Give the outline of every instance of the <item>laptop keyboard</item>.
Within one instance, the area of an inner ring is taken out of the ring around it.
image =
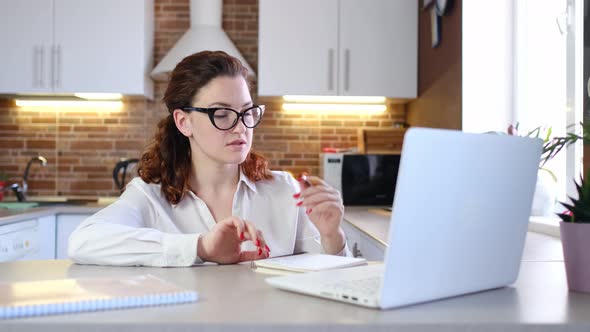
[[[374,276],[372,277],[364,278],[360,279],[344,280],[340,280],[336,282],[332,282],[325,285],[325,288],[330,290],[336,293],[347,294],[363,294],[367,296],[373,296],[378,294],[380,288],[382,277],[380,276]]]

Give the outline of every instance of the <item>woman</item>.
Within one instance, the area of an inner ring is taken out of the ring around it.
[[[302,187],[286,172],[268,171],[266,159],[251,150],[253,128],[258,125],[264,112],[264,106],[252,104],[247,79],[247,71],[238,60],[222,52],[204,51],[184,58],[174,69],[163,99],[170,114],[160,121],[154,141],[143,154],[138,168],[139,176],[129,183],[119,200],[84,221],[71,235],[69,241],[69,255],[75,262],[90,264],[164,266],[188,266],[208,261],[225,264],[291,254],[304,251],[343,255],[349,255],[343,232],[340,227],[343,211],[340,194],[318,178],[301,179]]]

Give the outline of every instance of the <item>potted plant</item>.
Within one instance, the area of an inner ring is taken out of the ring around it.
[[[559,202],[568,210],[557,214],[561,219],[560,226],[561,239],[563,250],[568,286],[570,290],[579,292],[590,293],[590,190],[590,169],[585,179],[581,177],[579,185],[576,181],[577,197],[569,196],[571,203]],[[580,123],[582,134],[578,134],[574,132],[568,132],[564,137],[556,137],[549,139],[550,129],[544,141],[542,157],[540,163],[540,169],[564,148],[580,140],[586,144],[590,144],[590,122],[588,123]],[[539,137],[541,128],[538,127],[526,135],[530,137]],[[508,134],[517,135],[517,127],[512,126],[508,127]],[[553,202],[548,205],[553,207]]]
[[[580,135],[575,132],[567,132],[565,136],[551,138],[552,128],[550,127],[545,130],[540,126],[528,132],[525,136],[537,138],[543,138],[543,147],[542,154],[539,166],[539,170],[531,214],[534,216],[548,216],[552,214],[553,207],[556,201],[557,182],[557,178],[553,172],[544,166],[545,164],[554,157],[564,148],[582,139],[585,144],[590,143],[590,124],[581,123],[579,124],[584,134]],[[510,125],[507,130],[508,135],[518,135],[518,123],[515,125]],[[573,128],[576,125],[572,125],[567,128]],[[541,136],[544,131],[543,137]]]
[[[569,197],[571,204],[560,202],[567,210],[563,213],[557,214],[561,219],[560,226],[561,238],[563,250],[568,286],[570,290],[581,292],[590,293],[590,181],[588,181],[589,171],[585,179],[582,177],[579,184],[576,182],[578,198]]]
[[[568,286],[570,290],[581,292],[590,293],[590,181],[588,181],[589,171],[585,178],[582,176],[579,183],[575,182],[577,190],[577,197],[568,196],[571,203],[560,202],[567,210],[562,213],[556,214],[561,218],[560,229]],[[568,132],[564,137],[555,137],[544,144],[541,166],[557,154],[564,148],[580,140],[586,144],[590,143],[590,123],[580,123],[582,130],[582,134]]]

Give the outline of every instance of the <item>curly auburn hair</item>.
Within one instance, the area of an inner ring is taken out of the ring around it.
[[[180,109],[191,105],[194,97],[199,91],[203,87],[213,79],[220,76],[227,76],[231,77],[242,76],[248,84],[248,71],[239,60],[221,51],[204,51],[186,57],[173,69],[163,100],[168,109],[169,115],[159,122],[157,132],[153,140],[143,153],[138,166],[138,173],[144,182],[161,184],[161,191],[169,203],[178,204],[188,189],[188,182],[192,165],[189,139],[178,130],[172,115],[175,109]],[[251,150],[244,161],[240,166],[244,174],[252,181],[257,181],[274,178],[268,168],[268,162],[263,156]]]

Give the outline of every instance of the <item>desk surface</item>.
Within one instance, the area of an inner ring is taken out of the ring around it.
[[[248,265],[204,266],[185,268],[111,267],[76,265],[67,260],[0,263],[0,281],[27,280],[97,276],[112,277],[150,273],[187,288],[198,290],[200,297],[199,302],[191,304],[41,317],[0,321],[1,331],[118,331],[289,331],[518,331],[590,331],[590,295],[568,292],[562,262],[523,262],[519,278],[513,286],[485,292],[387,311],[382,311],[290,293],[272,288],[263,281],[268,275],[253,272]]]

